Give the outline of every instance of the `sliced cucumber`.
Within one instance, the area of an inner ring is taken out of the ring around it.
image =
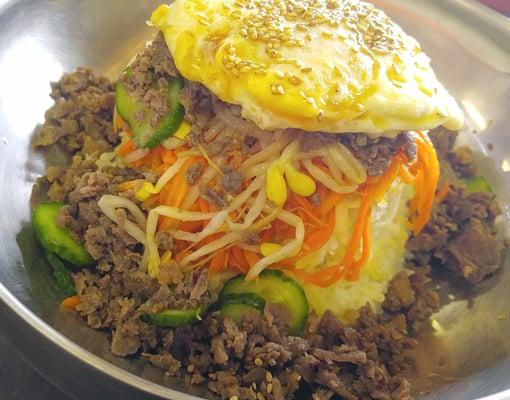
[[[475,176],[477,177],[462,180],[466,188],[466,189],[469,193],[482,192],[493,193],[492,187],[491,186],[487,180],[482,176]]]
[[[53,275],[58,287],[63,291],[66,296],[71,296],[76,295],[76,290],[74,282],[70,272],[65,266],[63,262],[58,257],[51,253],[47,253],[46,257],[49,263],[53,270]]]
[[[241,324],[244,315],[249,311],[263,312],[266,301],[260,296],[253,293],[247,293],[239,294],[234,293],[223,296],[219,305],[219,311],[221,316],[226,317],[230,317],[237,325]]]
[[[74,239],[68,229],[59,226],[57,222],[59,212],[66,204],[54,202],[46,202],[38,205],[34,210],[32,216],[32,223],[37,237],[40,242],[47,252],[54,254],[76,266],[81,267],[90,265],[95,262],[83,246]]]
[[[149,313],[142,315],[141,319],[145,322],[151,325],[163,327],[177,327],[191,325],[202,320],[202,317],[207,309],[207,305],[201,305],[196,308],[188,309],[170,309],[157,313]]]
[[[228,281],[223,288],[220,294],[220,304],[227,295],[252,293],[261,297],[269,304],[276,304],[284,306],[289,312],[291,317],[291,324],[289,328],[289,334],[294,335],[299,335],[302,331],[309,314],[309,304],[303,289],[296,281],[284,275],[281,271],[275,270],[265,270],[259,276],[257,280],[250,282],[246,282],[244,276],[238,276]]]
[[[163,117],[162,117],[154,128],[151,124],[152,112],[146,105],[135,101],[121,81],[119,81],[115,84],[116,98],[116,108],[118,113],[123,120],[128,123],[133,132],[133,138],[136,144],[140,148],[147,148],[152,149],[175,133],[183,121],[184,113],[184,107],[179,101],[180,93],[183,87],[183,82],[181,78],[168,77],[169,82],[167,91],[169,112]],[[127,73],[129,76],[129,69]]]

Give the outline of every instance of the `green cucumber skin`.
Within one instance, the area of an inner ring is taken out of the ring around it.
[[[133,131],[133,139],[138,147],[152,149],[175,133],[183,121],[185,112],[183,105],[179,101],[180,93],[184,85],[182,79],[173,77],[169,84],[168,93],[168,102],[170,109],[169,113],[162,119],[158,123],[154,129],[150,123],[150,111],[142,104],[135,102],[128,93],[123,84],[119,81],[115,84],[116,100],[116,105],[117,111],[121,118],[128,123]],[[141,122],[136,121],[135,116],[137,112],[142,112],[146,114],[145,121]]]
[[[261,313],[264,311],[266,301],[260,296],[253,293],[247,293],[239,294],[233,293],[223,296],[218,306],[219,312],[222,317],[229,317],[239,326],[241,325],[244,314],[248,311],[255,311]]]
[[[482,192],[489,193],[493,193],[492,187],[491,186],[487,180],[482,176],[475,176],[477,177],[462,180],[465,186],[467,191],[470,193]]]
[[[167,310],[157,313],[149,313],[142,315],[141,319],[148,324],[161,327],[176,327],[192,325],[201,321],[203,316],[207,309],[208,306],[202,305],[196,308],[184,310]]]
[[[70,271],[66,268],[64,264],[58,257],[51,253],[47,253],[46,257],[49,263],[53,270],[53,276],[55,280],[58,287],[63,291],[66,296],[72,296],[77,294],[73,279]]]
[[[68,229],[59,226],[57,222],[58,214],[60,210],[65,204],[54,202],[46,202],[40,204],[33,210],[32,217],[32,223],[37,237],[40,242],[47,252],[54,254],[61,258],[78,267],[84,267],[89,266],[94,263],[93,259],[83,246],[74,239]]]
[[[289,330],[289,334],[293,335],[297,335],[301,334],[304,328],[304,324],[308,317],[309,313],[309,304],[303,288],[294,280],[286,276],[280,270],[266,270],[261,273],[257,279],[251,282],[246,282],[244,276],[240,275],[228,281],[223,288],[220,294],[220,303],[225,296],[230,294],[253,293],[258,295],[265,299],[267,304],[279,304],[285,306],[290,312],[292,321]]]

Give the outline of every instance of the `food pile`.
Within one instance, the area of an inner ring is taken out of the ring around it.
[[[410,383],[400,374],[410,363],[404,351],[417,343],[412,337],[439,307],[439,296],[428,286],[430,266],[449,269],[456,278],[475,284],[495,273],[501,263],[502,242],[496,227],[500,212],[489,184],[478,174],[471,151],[454,147],[455,133],[462,125],[462,111],[436,78],[420,46],[381,11],[364,2],[307,0],[281,1],[219,1],[179,0],[156,9],[150,22],[161,31],[125,69],[115,84],[83,67],[52,85],[53,106],[48,112],[35,146],[57,146],[71,155],[69,166],[49,166],[44,179],[49,184],[48,201],[35,206],[32,223],[66,298],[62,305],[77,311],[92,328],[111,331],[111,351],[118,356],[142,355],[168,375],[183,378],[191,385],[205,385],[223,399],[288,399],[293,398],[410,399]]]

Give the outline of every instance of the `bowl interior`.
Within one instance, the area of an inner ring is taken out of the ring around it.
[[[119,359],[109,354],[107,335],[90,329],[75,314],[58,311],[60,296],[29,227],[32,186],[44,170],[44,158],[31,150],[31,139],[51,102],[48,83],[79,66],[90,66],[113,79],[154,33],[144,24],[159,1],[147,0],[85,0],[78,2],[58,0],[0,2],[0,72],[0,235],[0,282],[33,313],[87,350],[133,374],[178,390],[186,390],[181,383],[165,379],[162,374],[142,360]],[[510,24],[478,8],[467,0],[373,0],[420,41],[433,61],[437,74],[466,110],[468,121],[462,135],[463,142],[477,150],[481,168],[497,190],[500,201],[508,217],[510,178],[510,137],[507,132],[510,118]],[[510,278],[510,268],[505,269],[473,290],[462,286],[441,285],[449,294],[441,311],[434,316],[431,328],[424,333],[420,347],[413,354],[417,361],[416,369],[410,372],[419,398],[453,399],[478,399],[510,388],[510,336],[510,321],[506,299]],[[204,395],[203,390],[197,389],[193,394]],[[169,391],[164,397],[172,398]]]

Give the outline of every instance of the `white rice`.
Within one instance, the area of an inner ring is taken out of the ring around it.
[[[408,202],[412,195],[412,188],[397,181],[390,189],[383,200],[374,209],[371,227],[372,241],[372,250],[371,255],[366,264],[362,267],[360,279],[355,282],[349,282],[342,280],[327,288],[322,288],[308,284],[304,286],[311,308],[320,315],[328,309],[332,310],[343,322],[351,322],[357,317],[357,310],[369,303],[374,309],[378,309],[384,298],[389,282],[396,273],[403,269],[405,246],[409,233],[407,226]],[[337,215],[337,224],[336,237],[330,241],[328,251],[318,257],[327,260],[329,265],[337,264],[341,260],[352,231],[352,226],[356,217],[358,202],[354,201],[342,203],[336,211]],[[315,262],[311,262],[306,269],[310,268]]]

